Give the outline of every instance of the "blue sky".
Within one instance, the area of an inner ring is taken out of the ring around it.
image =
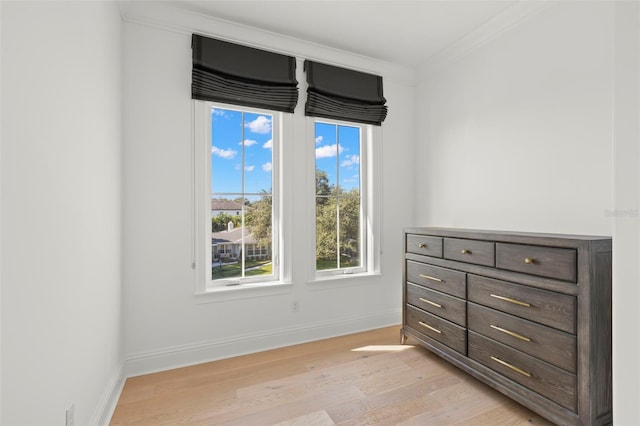
[[[360,180],[360,129],[355,127],[316,122],[315,129],[315,145],[316,168],[326,172],[330,185],[334,185],[338,184],[346,191],[359,188]]]
[[[244,169],[245,194],[255,194],[263,190],[270,191],[272,184],[272,116],[264,114],[244,113],[234,110],[214,108],[211,112],[212,135],[211,142],[211,162],[212,166],[211,187],[213,196],[234,199],[242,193],[242,174]],[[315,127],[315,147],[316,167],[326,172],[331,185],[339,183],[346,191],[359,187],[360,160],[359,151],[360,140],[358,128],[318,122]]]
[[[254,194],[264,190],[270,192],[272,185],[272,148],[272,117],[264,114],[244,113],[238,111],[222,109],[212,109],[211,117],[212,123],[211,157],[212,165],[212,193],[222,197],[221,193],[242,194],[242,174],[244,168],[245,188],[245,193]],[[235,198],[239,195],[228,195],[227,198]]]

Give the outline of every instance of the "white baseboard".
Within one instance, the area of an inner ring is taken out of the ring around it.
[[[108,384],[98,404],[89,424],[99,426],[108,426],[117,404],[125,383],[124,369],[124,365],[120,364],[114,371]]]
[[[161,350],[130,355],[125,358],[124,377],[131,377],[223,359],[312,341],[400,324],[401,320],[401,309],[369,316],[357,317],[306,324],[300,326],[286,327],[224,338],[200,343],[166,348]]]

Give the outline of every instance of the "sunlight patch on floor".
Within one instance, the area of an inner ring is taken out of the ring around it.
[[[370,345],[357,348],[350,350],[352,351],[362,351],[379,352],[383,351],[392,352],[404,351],[404,350],[413,348],[415,346],[409,345]]]

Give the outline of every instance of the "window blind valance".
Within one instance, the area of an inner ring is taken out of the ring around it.
[[[298,97],[297,81],[295,77],[296,61],[294,57],[279,54],[193,34],[192,39],[192,55],[193,59],[192,76],[192,99],[215,101],[238,105],[270,109],[292,113],[297,103]]]
[[[305,115],[321,117],[379,125],[385,120],[387,113],[386,100],[383,96],[383,86],[382,77],[365,73],[306,60],[304,64],[308,85],[307,91],[308,95],[305,107]]]

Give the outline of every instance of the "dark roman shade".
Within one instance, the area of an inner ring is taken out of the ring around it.
[[[365,73],[306,60],[304,64],[308,85],[308,96],[305,108],[305,115],[321,117],[379,125],[385,120],[387,113],[386,100],[383,96],[383,88],[382,77]]]
[[[223,102],[238,105],[270,109],[287,112],[293,112],[298,100],[297,81],[295,77],[296,62],[294,57],[278,54],[193,34],[192,39],[192,54],[193,58],[192,79],[192,99]]]

